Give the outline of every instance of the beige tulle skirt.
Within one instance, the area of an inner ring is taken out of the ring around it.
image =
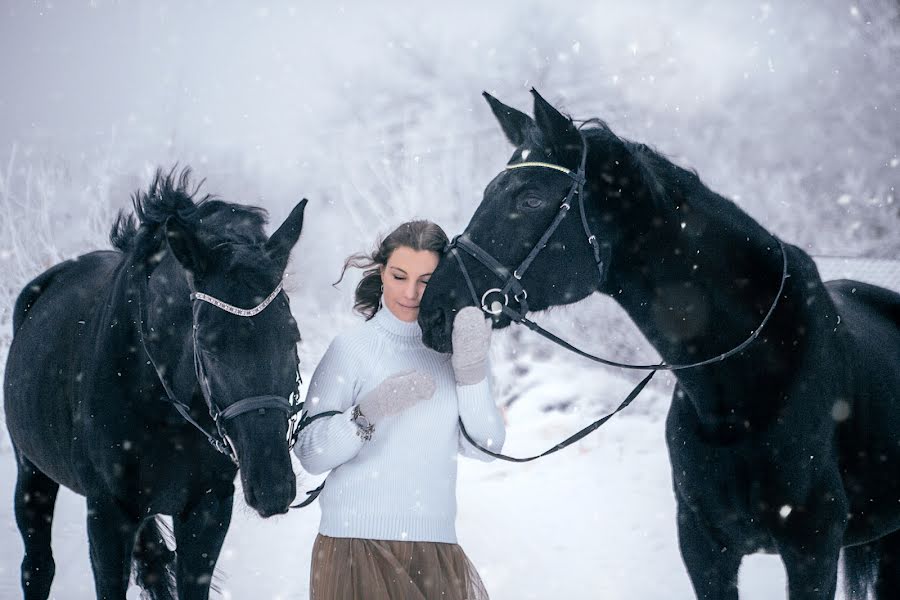
[[[310,600],[377,600],[381,599],[400,600],[488,600],[489,597],[477,572],[459,545],[433,542],[395,541],[329,537],[318,534],[313,547],[310,581]]]

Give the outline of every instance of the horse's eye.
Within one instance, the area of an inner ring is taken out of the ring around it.
[[[541,199],[536,197],[528,197],[523,200],[521,204],[523,208],[530,209],[536,209],[541,207],[543,203]]]

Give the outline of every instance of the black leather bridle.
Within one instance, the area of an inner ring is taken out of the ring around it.
[[[590,229],[582,196],[585,182],[585,168],[588,146],[582,136],[582,152],[578,170],[574,172],[559,165],[543,162],[524,162],[507,165],[506,170],[531,167],[549,168],[564,174],[572,180],[571,186],[559,206],[556,216],[525,258],[511,271],[483,249],[466,236],[465,232],[453,238],[445,250],[454,256],[465,279],[474,302],[486,313],[493,316],[505,314],[514,322],[525,322],[528,310],[527,293],[521,282],[522,277],[570,211],[573,203],[577,203],[583,229],[591,248],[601,284],[605,281],[609,264],[610,248],[608,244],[601,246]],[[475,259],[504,282],[502,286],[488,289],[479,297],[459,251],[463,251]],[[510,292],[520,310],[515,310],[508,305]]]
[[[216,429],[210,432],[191,416],[189,405],[178,399],[146,343],[147,336],[145,330],[147,326],[146,305],[147,281],[143,275],[138,283],[139,325],[140,342],[166,393],[166,400],[174,406],[183,419],[205,435],[209,442],[215,449],[229,457],[235,465],[240,466],[236,450],[225,428],[226,422],[240,415],[256,410],[274,409],[284,412],[289,422],[287,441],[289,448],[295,444],[301,427],[300,420],[293,418],[303,409],[299,397],[299,386],[301,382],[298,364],[297,375],[297,388],[291,395],[291,399],[276,395],[265,395],[243,398],[222,409],[216,402],[211,391],[201,355],[198,335],[198,310],[201,302],[205,302],[238,316],[250,319],[264,310],[282,290],[282,283],[259,305],[250,309],[244,309],[233,306],[209,295],[197,292],[191,292],[192,308],[192,328],[193,362],[198,383]]]
[[[675,371],[703,366],[719,362],[743,350],[756,339],[772,315],[783,292],[788,273],[787,255],[783,243],[775,236],[783,260],[783,270],[779,288],[766,315],[758,327],[740,344],[728,351],[708,359],[688,364],[627,364],[599,357],[584,351],[545,329],[528,318],[527,291],[521,282],[522,277],[570,211],[573,202],[577,202],[584,232],[591,247],[599,278],[598,287],[602,286],[607,277],[611,255],[611,246],[607,243],[600,244],[590,229],[583,198],[583,190],[586,179],[585,169],[588,147],[583,135],[579,130],[582,144],[582,152],[578,170],[574,172],[559,165],[543,162],[523,162],[507,165],[506,170],[522,168],[548,168],[563,173],[571,179],[572,183],[554,219],[521,263],[512,272],[489,253],[468,238],[464,232],[453,239],[445,251],[454,257],[466,282],[473,301],[485,313],[494,317],[505,314],[513,322],[522,324],[554,343],[592,361],[621,368],[650,371],[615,410],[541,454],[525,458],[510,457],[484,448],[472,439],[466,430],[461,418],[458,423],[464,436],[472,444],[490,456],[514,462],[527,462],[555,452],[581,439],[602,425],[611,417],[629,405],[659,370]],[[488,289],[479,297],[462,257],[461,251],[475,259],[503,282],[502,286]],[[510,292],[518,307],[518,311],[509,305]]]
[[[776,238],[783,260],[783,270],[778,292],[775,296],[768,311],[761,323],[742,343],[726,352],[705,360],[686,364],[652,364],[636,365],[617,362],[592,355],[570,344],[526,317],[528,311],[527,292],[521,282],[522,277],[570,211],[573,202],[577,202],[584,232],[591,247],[599,278],[598,288],[606,281],[611,255],[611,249],[608,243],[600,244],[590,229],[583,199],[587,145],[582,135],[582,151],[580,165],[576,172],[555,164],[542,162],[524,162],[507,165],[506,170],[530,167],[552,169],[565,174],[572,179],[572,185],[560,205],[557,215],[518,267],[511,271],[490,254],[467,237],[465,233],[455,236],[445,251],[454,256],[466,282],[474,303],[490,316],[506,315],[514,322],[524,325],[553,342],[588,359],[608,365],[622,368],[653,371],[664,370],[672,371],[698,367],[718,362],[743,350],[756,339],[774,312],[788,276],[787,255],[782,242]],[[488,289],[479,297],[460,252],[464,252],[476,260],[504,282],[502,286]],[[513,309],[509,304],[510,292],[518,305],[518,310]],[[490,301],[492,294],[497,297]]]

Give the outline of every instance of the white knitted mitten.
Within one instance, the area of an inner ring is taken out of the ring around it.
[[[486,377],[486,365],[492,329],[492,323],[490,319],[485,319],[482,311],[475,307],[466,307],[459,312],[454,321],[451,337],[452,341],[452,351],[451,362],[458,385],[470,385],[478,383]]]
[[[430,374],[414,371],[406,371],[389,376],[361,399],[358,404],[361,412],[373,424],[384,418],[401,412],[421,401],[431,398],[435,391],[435,383],[433,378]]]

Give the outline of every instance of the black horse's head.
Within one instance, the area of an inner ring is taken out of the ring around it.
[[[516,148],[505,169],[486,186],[483,199],[461,237],[494,258],[505,269],[491,269],[470,253],[457,251],[472,284],[471,289],[456,256],[444,255],[430,280],[420,306],[420,318],[425,344],[443,353],[450,349],[450,333],[455,313],[465,305],[479,305],[487,290],[504,287],[506,280],[541,243],[541,238],[565,209],[568,213],[558,224],[528,267],[509,294],[492,293],[485,301],[516,303],[515,290],[531,311],[575,302],[604,287],[592,244],[587,238],[591,235],[605,256],[615,233],[611,231],[597,207],[598,200],[620,197],[633,175],[626,143],[615,136],[601,122],[590,130],[591,154],[586,154],[586,134],[534,91],[534,118],[501,103],[486,93],[485,97],[508,139]],[[587,172],[600,171],[602,175],[592,177],[573,194],[584,155]],[[496,327],[506,327],[511,321],[505,314],[495,317]],[[610,265],[604,264],[601,271],[607,272]]]
[[[188,400],[199,418],[228,445],[238,460],[246,502],[264,517],[285,512],[296,492],[288,445],[288,398],[297,393],[299,329],[290,309],[287,294],[280,289],[289,255],[301,232],[306,200],[301,201],[268,240],[263,230],[266,215],[261,209],[205,198],[196,204],[186,192],[186,174],[178,186],[171,176],[158,176],[147,196],[135,199],[143,230],[152,231],[150,224],[157,222],[155,251],[145,256],[151,270],[145,295],[149,353],[177,397]],[[206,411],[213,415],[224,413],[216,423],[209,423]],[[253,398],[239,406],[245,410],[235,411],[238,402]]]

